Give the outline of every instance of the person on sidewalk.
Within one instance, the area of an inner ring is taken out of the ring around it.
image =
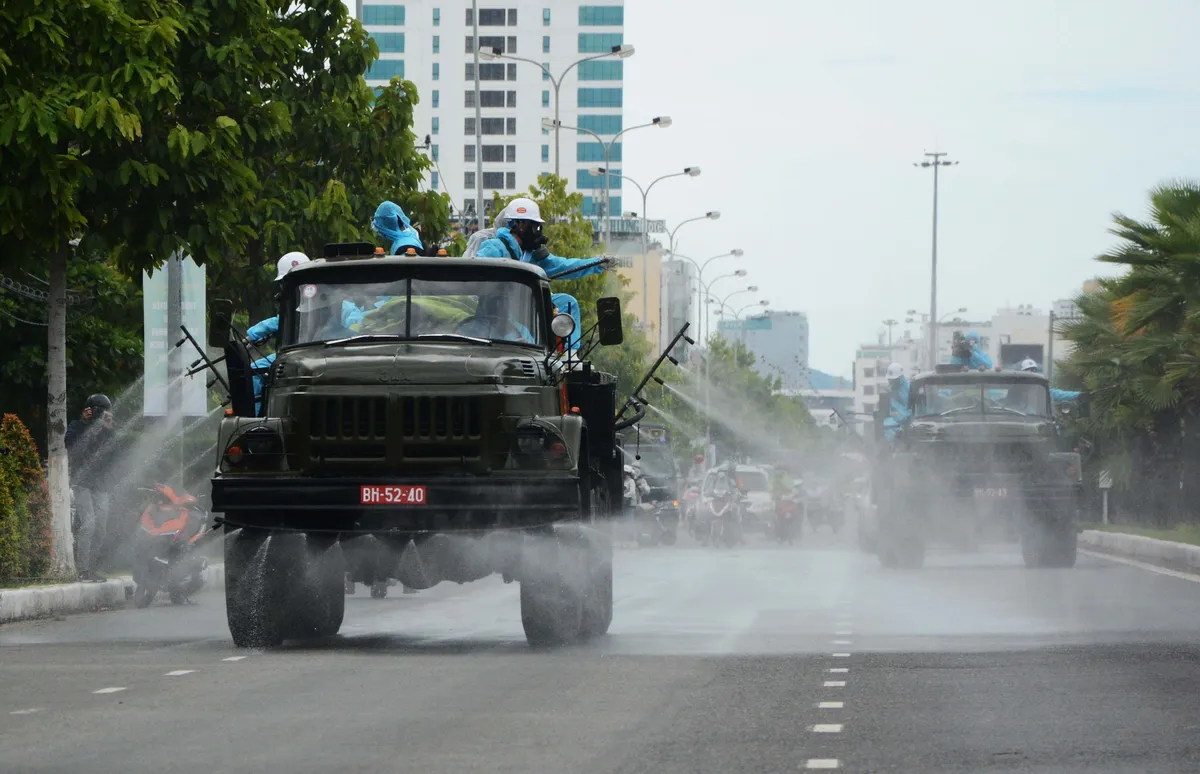
[[[72,421],[67,428],[65,439],[68,452],[68,465],[78,526],[75,541],[76,562],[81,580],[101,582],[105,580],[97,571],[109,515],[111,481],[109,474],[115,449],[116,434],[110,398],[102,394],[95,394],[88,397],[80,419]]]

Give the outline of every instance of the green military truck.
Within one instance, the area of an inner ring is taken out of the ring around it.
[[[221,424],[212,504],[227,532],[225,558],[227,616],[234,643],[240,647],[273,647],[288,638],[335,635],[343,622],[345,577],[367,584],[394,579],[415,590],[446,581],[465,583],[497,573],[520,584],[521,619],[528,642],[541,647],[605,634],[612,619],[612,547],[605,524],[621,501],[622,467],[617,441],[615,380],[561,351],[575,324],[569,315],[555,314],[546,273],[518,261],[409,257],[368,258],[372,245],[327,246],[328,259],[297,267],[282,282],[278,351],[259,402],[245,343],[232,338],[225,351],[232,409]],[[619,300],[600,299],[596,328],[584,333],[585,344],[618,345],[622,338]]]
[[[1024,563],[1030,567],[1072,567],[1076,560],[1078,514],[1083,481],[1080,458],[1061,437],[1053,415],[1047,378],[1037,373],[968,371],[959,366],[939,366],[937,371],[912,378],[908,405],[912,416],[893,442],[885,439],[881,427],[887,411],[875,414],[877,451],[872,479],[872,514],[861,527],[860,542],[877,552],[884,566],[920,567],[928,540],[970,541],[987,520],[1012,521],[1019,532]]]

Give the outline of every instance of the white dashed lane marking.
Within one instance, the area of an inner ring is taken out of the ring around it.
[[[242,660],[246,658],[246,656],[230,656],[232,657],[223,658],[222,661],[227,662],[234,662]]]
[[[840,701],[823,701],[818,704],[818,709],[842,709],[844,706],[844,702]]]
[[[27,708],[29,709],[24,709],[12,711],[8,714],[13,715],[29,715],[34,714],[42,710],[39,708]]]
[[[107,687],[97,690],[93,691],[94,694],[111,694],[127,690],[125,687]]]
[[[838,652],[830,654],[833,658],[848,658],[851,654],[847,652]]]
[[[838,645],[849,645],[853,642],[849,640],[844,640],[838,639],[840,640],[833,640],[831,644]]]
[[[843,724],[817,724],[812,727],[812,731],[815,733],[841,733],[843,729]]]
[[[840,636],[848,636],[853,634],[852,630],[846,629],[835,631],[835,635]]]
[[[848,668],[829,668],[826,672],[837,674],[841,674],[848,673]]]
[[[823,770],[836,769],[840,768],[840,762],[836,759],[809,759],[806,763],[805,768],[811,770]]]
[[[197,670],[183,669],[180,670],[175,670],[164,674],[164,676],[173,677],[177,676],[181,676],[193,673]]]
[[[845,687],[846,683],[845,681],[825,681],[822,687]]]

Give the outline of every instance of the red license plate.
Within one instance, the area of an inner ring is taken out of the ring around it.
[[[426,487],[411,485],[365,485],[361,487],[360,504],[365,505],[426,505]]]
[[[1004,498],[1008,496],[1008,490],[1005,488],[975,488],[974,493],[976,498]]]

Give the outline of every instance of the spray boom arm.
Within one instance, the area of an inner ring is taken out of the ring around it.
[[[692,345],[696,342],[685,334],[691,323],[685,322],[678,332],[669,343],[617,413],[616,418],[621,429],[635,423],[645,416],[645,407],[650,402],[640,393],[646,384],[654,377],[658,368],[667,360],[678,366],[678,362],[670,353],[682,338]],[[630,408],[641,414],[626,426],[622,421],[625,414]]]

